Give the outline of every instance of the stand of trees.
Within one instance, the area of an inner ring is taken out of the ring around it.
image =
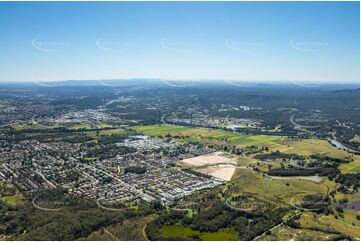
[[[32,206],[30,202],[20,207],[10,207],[0,202],[0,233],[6,235],[12,235],[11,239],[18,240],[37,240],[42,241],[57,240],[61,241],[68,240],[76,240],[85,238],[93,232],[110,225],[123,222],[126,219],[132,219],[141,216],[145,216],[154,212],[152,209],[144,205],[139,205],[143,208],[138,210],[127,210],[118,212],[103,210],[96,205],[95,201],[77,197],[67,197],[69,202],[60,211],[43,211]],[[40,197],[49,201],[59,198],[64,195],[62,191],[55,191],[41,194]]]
[[[232,228],[237,231],[239,240],[251,240],[264,232],[278,223],[282,221],[282,217],[285,213],[285,209],[273,209],[275,207],[263,208],[263,213],[256,214],[232,210],[223,203],[218,203],[206,208],[200,205],[200,211],[195,217],[188,217],[184,211],[178,211],[162,212],[159,217],[148,224],[146,231],[150,240],[185,240],[189,239],[196,240],[200,238],[190,238],[186,237],[178,238],[163,238],[160,229],[163,225],[171,225],[176,224],[188,227],[201,233],[206,232],[216,232],[222,229],[228,228]]]
[[[359,190],[360,184],[360,173],[355,173],[357,174],[341,174],[337,177],[335,181],[340,184],[339,191],[345,193],[356,192]]]
[[[126,167],[124,170],[124,173],[129,173],[144,174],[147,170],[145,166],[128,166],[130,167]]]
[[[307,169],[299,169],[295,168],[285,169],[280,168],[269,170],[267,174],[271,176],[312,176],[317,175],[322,176],[326,176],[331,180],[332,180],[341,172],[336,168],[334,168],[330,167],[332,168],[327,168]]]

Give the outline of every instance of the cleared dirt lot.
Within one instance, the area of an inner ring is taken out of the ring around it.
[[[222,153],[218,152],[217,152],[209,154],[195,157],[182,160],[178,162],[179,165],[184,166],[198,167],[211,165],[226,164],[231,164],[236,165],[237,163],[236,161],[226,157],[222,156]]]
[[[195,170],[201,173],[209,175],[228,181],[230,181],[236,169],[237,162],[235,160],[222,156],[222,152],[215,152],[215,153],[199,156],[182,160],[176,163],[183,167],[188,167],[195,168]]]
[[[230,181],[236,169],[236,167],[232,165],[219,165],[215,166],[209,166],[204,168],[200,168],[195,171],[197,171],[204,174],[213,176],[219,178],[223,180]]]

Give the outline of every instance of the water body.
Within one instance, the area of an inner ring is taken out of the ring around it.
[[[340,149],[345,150],[349,152],[354,153],[358,152],[358,151],[351,149],[347,147],[335,139],[328,139],[332,145],[333,145]]]
[[[337,204],[333,207],[340,207],[344,209],[353,210],[359,211],[360,209],[360,200],[354,200],[345,204]]]

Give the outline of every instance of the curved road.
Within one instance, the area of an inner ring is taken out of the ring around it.
[[[106,210],[113,211],[123,211],[127,209],[125,208],[110,208],[103,206],[100,202],[100,200],[104,200],[104,198],[98,198],[96,202],[98,206],[99,207]]]
[[[35,208],[46,211],[59,211],[63,209],[61,208],[55,208],[51,209],[49,208],[45,208],[40,206],[35,203],[36,198],[35,197],[32,201],[32,204]]]
[[[306,128],[304,129],[311,128],[317,128],[320,126],[311,126],[301,125],[295,122],[293,119],[295,115],[294,113],[290,118],[291,119],[289,119],[292,124],[300,128]]]

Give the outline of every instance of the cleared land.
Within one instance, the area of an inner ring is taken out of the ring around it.
[[[231,164],[236,165],[237,163],[235,160],[222,156],[221,153],[218,152],[210,154],[184,159],[178,162],[181,165],[189,165],[193,167],[197,167],[210,165],[225,164]]]
[[[181,160],[176,163],[182,167],[198,168],[196,170],[201,173],[212,176],[222,179],[226,181],[230,181],[236,169],[235,165],[238,163],[235,160],[222,156],[220,152],[216,152],[214,153]]]
[[[218,166],[214,166],[203,168],[197,169],[198,172],[208,175],[216,177],[226,181],[230,181],[231,180],[236,169],[237,168],[231,165],[220,165]]]

